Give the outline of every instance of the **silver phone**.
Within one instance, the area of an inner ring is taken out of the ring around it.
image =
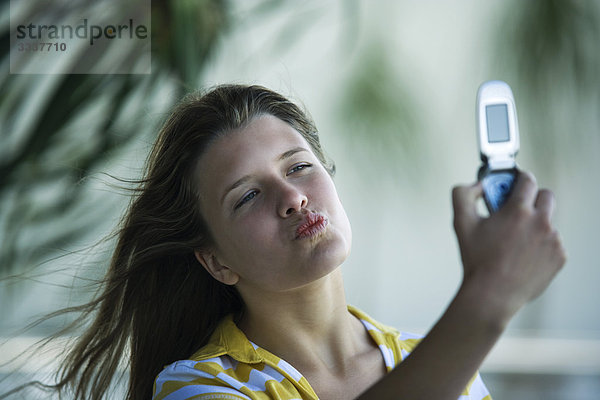
[[[510,194],[517,178],[518,172],[515,158],[520,146],[518,123],[516,108],[512,91],[509,85],[502,81],[495,80],[485,82],[480,86],[477,95],[476,115],[478,140],[481,159],[483,163],[478,172],[478,180],[482,181],[485,203],[490,213],[494,213],[500,209]]]

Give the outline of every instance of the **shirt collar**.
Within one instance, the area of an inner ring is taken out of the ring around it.
[[[221,356],[228,355],[239,362],[252,364],[264,362],[264,358],[255,350],[259,347],[250,341],[242,331],[237,326],[233,320],[232,315],[227,315],[219,324],[211,336],[207,344],[191,356],[191,359],[199,361]],[[372,338],[378,346],[385,345],[394,349],[394,341],[399,336],[399,332],[395,329],[382,324],[376,321],[360,310],[352,306],[348,306],[349,312],[361,320]],[[369,324],[376,329],[369,329]],[[368,324],[364,324],[365,320]]]
[[[228,355],[240,362],[252,364],[262,362],[263,358],[256,352],[256,347],[237,326],[233,320],[232,315],[227,315],[219,324],[206,345],[192,355],[191,359],[199,361],[224,355]]]

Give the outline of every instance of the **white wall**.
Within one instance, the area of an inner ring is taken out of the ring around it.
[[[444,310],[461,280],[460,258],[451,226],[450,190],[453,185],[473,181],[479,162],[475,140],[474,111],[475,93],[480,82],[493,78],[489,34],[505,4],[503,0],[483,1],[471,0],[457,1],[409,0],[397,1],[366,1],[355,2],[329,1],[291,2],[277,11],[258,19],[243,19],[251,2],[238,2],[238,15],[242,20],[222,42],[203,78],[207,84],[230,82],[259,83],[302,101],[310,111],[320,128],[325,149],[338,164],[337,188],[353,225],[353,251],[344,266],[348,300],[383,322],[401,329],[425,333]],[[506,334],[512,340],[522,337],[544,338],[538,358],[567,342],[574,351],[563,355],[574,360],[587,350],[587,357],[578,364],[600,359],[598,342],[600,338],[600,263],[597,258],[600,218],[594,206],[600,203],[600,159],[595,153],[600,149],[596,103],[584,104],[568,94],[553,104],[567,104],[549,114],[565,132],[559,139],[559,151],[550,169],[540,167],[535,155],[537,149],[527,137],[528,130],[537,123],[520,108],[522,150],[518,158],[520,165],[536,173],[541,185],[549,185],[555,192],[558,202],[556,221],[569,254],[568,264],[544,295],[520,312]],[[417,107],[421,125],[418,135],[423,145],[410,163],[399,149],[384,156],[389,160],[370,159],[370,153],[351,143],[335,109],[355,63],[362,57],[372,35],[385,39],[384,48]],[[11,307],[13,320],[25,309],[39,306],[39,291]],[[308,27],[294,36],[294,41],[280,41],[282,29],[289,26]],[[496,353],[491,356],[491,370],[504,364],[506,360]],[[358,21],[352,21],[345,7],[359,6]],[[49,300],[41,314],[56,309],[58,305]],[[600,360],[584,371],[598,372]],[[501,349],[517,348],[508,341],[500,344]],[[524,89],[513,86],[516,96]],[[549,360],[537,359],[538,366]]]
[[[355,3],[360,7],[357,41],[353,40],[347,28],[351,23],[339,2],[312,2],[307,5],[297,4],[275,18],[243,23],[227,38],[205,77],[208,83],[237,82],[261,83],[301,100],[316,119],[326,149],[338,165],[336,183],[353,227],[353,252],[344,266],[349,300],[382,321],[400,328],[425,332],[435,321],[451,298],[461,278],[459,255],[451,225],[450,189],[455,184],[473,181],[479,162],[475,139],[474,112],[475,92],[482,81],[498,77],[492,74],[490,36],[506,3],[502,1],[364,1]],[[557,155],[551,171],[538,164],[535,157],[537,149],[527,135],[536,122],[520,108],[522,150],[518,158],[521,166],[536,173],[541,186],[550,186],[556,194],[558,206],[555,222],[562,234],[569,256],[568,264],[544,294],[521,312],[509,327],[508,336],[600,339],[600,263],[597,258],[599,216],[594,206],[599,200],[598,122],[591,105],[580,107],[578,115],[558,110],[548,115],[564,128],[564,137],[558,139],[560,148],[570,149]],[[420,114],[425,116],[419,134],[426,145],[413,165],[405,165],[393,151],[386,167],[368,168],[368,161],[358,147],[350,145],[333,109],[354,61],[360,56],[370,33],[386,39],[385,48],[414,97]],[[311,27],[280,56],[274,57],[271,50],[288,13],[307,20]],[[578,100],[567,94],[564,101],[572,111]],[[516,95],[525,89],[513,86]],[[576,119],[579,127],[575,132],[572,123]]]

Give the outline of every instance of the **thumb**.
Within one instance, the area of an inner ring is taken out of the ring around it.
[[[458,235],[459,234],[464,233],[470,230],[478,223],[481,218],[477,212],[476,200],[482,196],[483,192],[482,186],[480,182],[476,182],[475,184],[468,186],[463,185],[455,186],[452,191],[452,195],[454,214],[454,227]]]

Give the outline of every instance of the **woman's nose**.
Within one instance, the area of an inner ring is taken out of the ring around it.
[[[279,202],[278,211],[281,217],[285,218],[301,210],[307,206],[308,200],[307,196],[300,190],[295,186],[288,184],[284,184],[280,189],[280,194]]]

